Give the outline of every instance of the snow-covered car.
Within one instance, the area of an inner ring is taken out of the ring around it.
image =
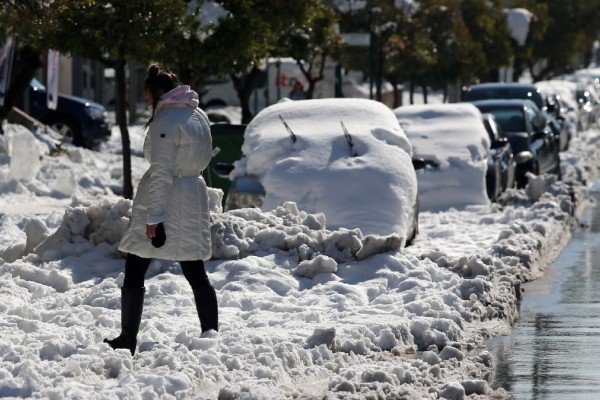
[[[398,234],[409,244],[418,232],[418,212],[419,208],[416,173],[412,158],[412,147],[391,110],[381,103],[366,99],[339,99],[285,100],[262,110],[246,127],[242,149],[243,157],[235,163],[230,175],[232,182],[227,201],[227,209],[258,206],[263,210],[272,210],[289,201],[295,202],[300,210],[313,214],[324,213],[327,229],[360,229],[363,235],[382,235]]]
[[[535,82],[535,85],[547,98],[552,95],[555,95],[557,99],[557,113],[564,118],[563,124],[565,124],[572,138],[576,137],[579,131],[587,130],[589,126],[587,113],[582,109],[580,109],[577,99],[577,83],[571,81],[558,79],[542,81]]]
[[[428,211],[440,211],[452,208],[462,209],[470,205],[489,205],[486,187],[486,176],[488,157],[490,149],[490,139],[483,124],[481,112],[470,103],[442,103],[440,104],[408,105],[397,108],[393,111],[412,145],[415,157],[425,160],[429,167],[417,172],[419,194],[421,210]]]

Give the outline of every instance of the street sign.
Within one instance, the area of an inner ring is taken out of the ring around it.
[[[341,33],[340,36],[343,43],[350,46],[366,46],[366,47],[370,46],[370,33]]]

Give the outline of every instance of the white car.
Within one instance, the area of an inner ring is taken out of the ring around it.
[[[409,244],[418,232],[418,197],[416,174],[412,159],[412,147],[391,110],[381,103],[366,99],[337,99],[286,100],[264,109],[250,122],[245,131],[242,149],[243,158],[235,163],[229,178],[233,181],[229,194],[226,209],[258,206],[264,211],[272,210],[287,201],[294,201],[300,210],[310,213],[324,213],[327,229],[360,229],[363,235],[382,235],[399,234]]]
[[[428,167],[417,172],[421,210],[434,212],[446,210],[451,208],[462,209],[470,205],[485,205],[489,204],[486,188],[487,161],[490,148],[490,138],[483,124],[481,112],[471,103],[443,103],[439,104],[410,105],[397,108],[393,111],[412,145],[415,157],[425,160]]]

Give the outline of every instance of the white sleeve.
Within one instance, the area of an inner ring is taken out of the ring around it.
[[[169,198],[173,184],[174,170],[175,157],[176,159],[178,134],[176,126],[172,121],[164,120],[160,120],[151,124],[149,128],[149,133],[151,142],[150,171],[149,177],[148,210],[147,224],[154,225],[167,219],[166,212]]]

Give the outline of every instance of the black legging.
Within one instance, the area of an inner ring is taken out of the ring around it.
[[[150,264],[151,259],[142,258],[133,254],[128,254],[125,263],[125,276],[123,286],[125,288],[139,288],[144,286],[145,276]],[[199,289],[212,286],[206,273],[203,260],[197,260],[195,261],[181,261],[180,263],[184,277],[185,277],[193,289]]]

